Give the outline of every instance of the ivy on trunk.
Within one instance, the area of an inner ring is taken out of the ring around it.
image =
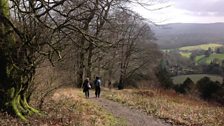
[[[0,0],[0,55],[0,100],[1,98],[0,105],[0,109],[18,117],[25,121],[26,119],[25,115],[29,115],[35,113],[39,113],[39,111],[33,108],[29,105],[27,101],[28,95],[28,89],[30,85],[32,82],[36,67],[33,64],[33,60],[30,56],[32,55],[32,51],[24,45],[19,48],[18,44],[22,44],[20,43],[16,43],[13,30],[11,28],[10,23],[5,20],[9,18],[9,9],[8,0]]]

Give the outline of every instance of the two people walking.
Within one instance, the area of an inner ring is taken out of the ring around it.
[[[100,97],[101,87],[101,81],[99,77],[96,77],[96,78],[93,83],[94,83],[95,91],[96,98],[99,98]],[[83,84],[83,91],[85,94],[86,98],[89,98],[89,89],[91,89],[91,86],[89,78],[86,78]]]

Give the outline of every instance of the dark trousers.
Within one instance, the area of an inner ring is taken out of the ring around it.
[[[95,93],[96,97],[99,97],[100,96],[101,88],[98,86],[96,86],[95,89]]]
[[[89,96],[89,90],[86,90],[85,93],[86,98],[90,97]]]

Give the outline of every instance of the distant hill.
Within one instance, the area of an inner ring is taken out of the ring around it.
[[[195,45],[207,43],[224,43],[224,23],[201,24],[188,23],[173,23],[175,24],[170,24],[159,26],[152,26],[152,28],[155,33],[158,40],[157,39],[157,44],[162,48],[177,48],[185,46]]]

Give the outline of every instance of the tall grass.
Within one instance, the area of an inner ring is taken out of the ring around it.
[[[174,124],[185,125],[192,126],[190,125],[194,125],[201,126],[199,125],[217,126],[223,126],[224,122],[223,118],[224,116],[224,108],[213,105],[211,105],[203,101],[191,98],[187,96],[185,96],[179,95],[172,91],[167,91],[154,89],[152,90],[131,90],[117,91],[107,92],[105,95],[106,98],[112,100],[128,105],[135,108],[143,110],[147,113],[154,116],[159,118],[164,119],[168,122]]]

